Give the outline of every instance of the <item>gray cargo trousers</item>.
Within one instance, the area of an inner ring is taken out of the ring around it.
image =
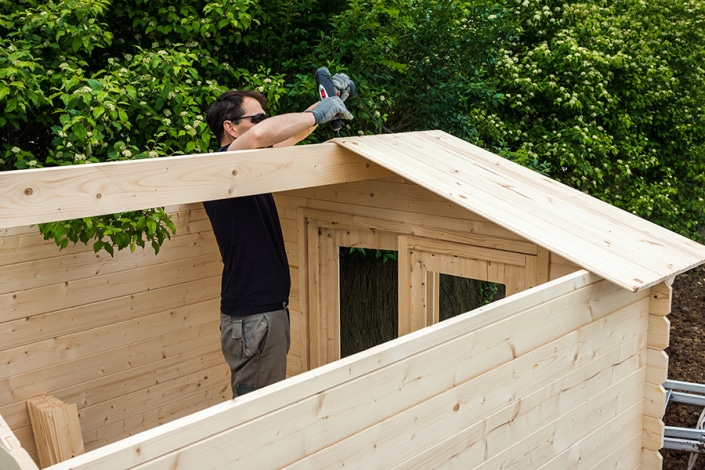
[[[282,380],[286,378],[286,360],[290,345],[290,324],[288,307],[284,304],[282,308],[278,310],[244,316],[233,316],[221,313],[220,320],[220,327],[221,345],[224,357],[231,370],[231,382],[233,398]]]

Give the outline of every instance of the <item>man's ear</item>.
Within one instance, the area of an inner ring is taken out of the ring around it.
[[[232,122],[233,121],[224,121],[223,126],[224,132],[228,135],[234,140],[239,136],[237,130]]]

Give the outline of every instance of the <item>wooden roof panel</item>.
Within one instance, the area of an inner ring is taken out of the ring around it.
[[[648,221],[441,131],[419,132],[333,139],[336,143],[413,182],[532,241],[633,292],[649,287],[705,262],[705,246],[686,238]]]

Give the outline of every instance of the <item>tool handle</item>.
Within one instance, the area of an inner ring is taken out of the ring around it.
[[[322,100],[328,97],[335,96],[340,96],[332,81],[329,70],[325,67],[321,67],[316,72],[315,76],[318,87],[319,97]],[[330,121],[331,125],[336,132],[340,130],[341,126],[341,119],[334,119]]]

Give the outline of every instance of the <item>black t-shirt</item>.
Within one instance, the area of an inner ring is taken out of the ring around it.
[[[283,302],[288,302],[291,282],[286,252],[278,214],[272,194],[257,195],[202,202],[211,223],[224,265],[221,284],[221,311],[226,314],[239,316],[265,312],[281,308]]]

